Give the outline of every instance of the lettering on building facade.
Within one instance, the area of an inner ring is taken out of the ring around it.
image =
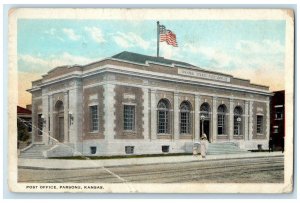
[[[183,75],[196,77],[201,78],[215,80],[225,82],[230,82],[230,77],[228,77],[220,75],[213,74],[204,72],[189,70],[178,68],[178,74]]]

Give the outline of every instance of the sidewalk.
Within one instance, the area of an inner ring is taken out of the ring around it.
[[[215,155],[208,155],[204,160],[200,155],[196,156],[191,155],[179,156],[156,157],[134,158],[109,159],[99,160],[74,160],[52,159],[28,159],[18,158],[18,168],[39,169],[50,169],[54,170],[61,169],[85,169],[92,168],[111,167],[118,166],[135,165],[152,164],[171,163],[190,162],[201,161],[224,160],[228,159],[249,158],[267,157],[274,156],[281,156],[285,155],[281,152],[258,152],[252,153],[239,154]]]

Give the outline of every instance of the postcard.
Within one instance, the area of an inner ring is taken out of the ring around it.
[[[105,8],[89,9],[64,9],[18,8],[9,11],[9,62],[8,66],[9,128],[9,189],[13,192],[27,192],[118,193],[289,193],[293,191],[294,81],[294,11],[286,9],[110,9]]]

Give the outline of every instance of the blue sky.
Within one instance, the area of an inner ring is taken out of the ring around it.
[[[177,48],[161,43],[160,48],[160,55],[166,58],[184,61],[209,70],[218,71],[251,80],[251,82],[267,85],[273,90],[284,89],[283,76],[284,72],[285,44],[285,21],[248,21],[244,20],[238,21],[205,20],[195,21],[165,20],[159,22],[176,34],[178,43]],[[31,79],[36,79],[54,67],[60,65],[84,64],[114,55],[125,50],[148,55],[156,56],[156,21],[151,20],[145,21],[97,20],[41,20],[23,19],[18,21],[18,65],[20,86],[30,88]],[[19,103],[29,102],[27,93],[22,93],[19,98]]]

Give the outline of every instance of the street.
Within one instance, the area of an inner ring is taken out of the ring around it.
[[[157,164],[126,166],[99,168],[87,169],[55,170],[27,169],[19,168],[18,173],[18,182],[39,183],[120,183],[124,182],[141,183],[283,183],[284,179],[284,156],[275,156],[273,157],[245,158],[221,160],[214,160],[187,162],[179,163]]]

